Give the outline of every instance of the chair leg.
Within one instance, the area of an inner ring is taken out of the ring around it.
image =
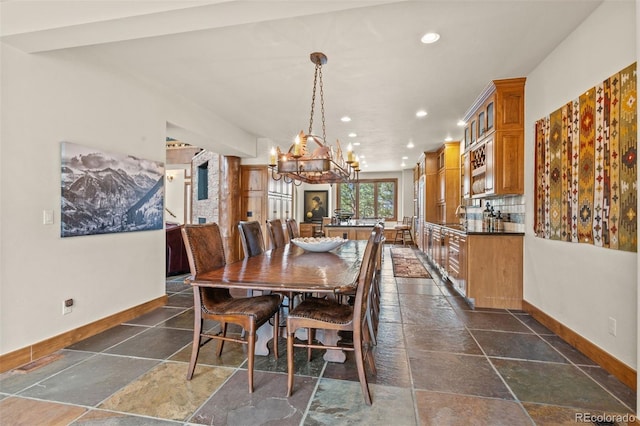
[[[223,349],[224,343],[224,339],[219,339],[217,354],[217,357],[220,357]],[[221,324],[220,322],[221,328],[221,333],[222,337],[226,337],[227,328],[227,324],[226,322],[222,322]]]
[[[256,336],[255,325],[251,324],[250,328],[247,332],[248,354],[248,379],[249,393],[253,393],[254,387],[253,375],[254,371],[254,364],[255,344]]]
[[[366,405],[372,405],[372,402],[367,380],[366,375],[364,364],[364,358],[362,346],[361,342],[357,342],[354,335],[354,348],[356,363],[358,374],[359,379],[361,386]]]
[[[288,382],[287,397],[291,396],[293,387],[294,377],[294,336],[295,330],[293,330],[291,325],[287,321],[287,358],[288,378]]]
[[[278,351],[279,331],[280,326],[279,323],[279,310],[275,312],[274,316],[273,333],[274,335],[273,340],[273,344],[274,356],[277,361],[279,355]]]
[[[190,362],[188,369],[187,376],[187,380],[191,380],[193,376],[199,353],[201,337],[200,336],[203,324],[202,317],[198,321],[197,317],[194,323],[194,328],[193,337],[192,350]]]
[[[313,344],[313,341],[315,337],[315,329],[311,328],[307,329],[308,340],[308,344],[311,345]],[[310,362],[312,357],[312,348],[308,346],[307,351],[307,361]]]

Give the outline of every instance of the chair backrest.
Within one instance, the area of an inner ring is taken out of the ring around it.
[[[261,254],[265,251],[265,244],[261,226],[258,221],[239,221],[238,227],[245,258],[252,257]]]
[[[195,277],[202,273],[220,268],[226,264],[223,243],[219,227],[216,223],[208,223],[206,224],[186,224],[182,229],[182,233],[189,262],[191,274]]]
[[[290,219],[286,219],[286,224],[290,240],[296,238],[300,237],[300,233],[298,225],[296,220],[292,218],[288,218]]]
[[[272,249],[283,247],[286,245],[286,241],[283,228],[282,223],[280,219],[267,220],[267,227],[269,234]]]
[[[370,299],[369,294],[373,280],[378,259],[378,255],[384,235],[384,229],[382,225],[378,224],[374,227],[367,242],[360,269],[354,304],[354,333],[362,331],[363,324],[366,319],[366,315]]]

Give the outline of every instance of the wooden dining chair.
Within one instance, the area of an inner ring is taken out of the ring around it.
[[[238,224],[238,229],[241,237],[241,241],[245,258],[255,256],[264,253],[265,249],[265,243],[260,223],[257,221],[240,221]]]
[[[307,298],[290,311],[287,320],[287,350],[288,384],[287,397],[292,395],[294,380],[294,347],[306,347],[308,352],[308,361],[311,357],[311,349],[325,349],[348,350],[354,352],[358,375],[365,401],[368,406],[372,404],[365,368],[365,361],[375,375],[375,364],[371,349],[372,343],[367,322],[367,312],[369,308],[370,299],[369,295],[373,281],[377,251],[383,236],[383,227],[376,224],[367,243],[360,268],[353,307],[348,304],[343,304],[333,299],[315,298]],[[353,344],[328,345],[324,346],[313,342],[316,329],[343,331],[349,331],[353,333]],[[307,328],[307,342],[295,343],[294,334],[298,328]]]
[[[376,252],[372,254],[375,256],[374,273],[370,294],[369,308],[367,311],[367,323],[372,342],[373,345],[377,345],[377,336],[380,313],[381,298],[381,269],[383,257],[384,245],[385,237],[383,232],[380,244],[378,246]]]
[[[268,231],[272,249],[277,248],[284,247],[287,243],[284,232],[282,223],[280,219],[273,219],[267,221],[267,229]]]
[[[292,218],[288,218],[287,220],[286,218],[286,224],[288,232],[289,238],[291,240],[295,238],[299,238],[300,236],[300,232],[299,227],[296,220]]]
[[[278,322],[279,318],[280,296],[276,294],[236,298],[231,295],[228,288],[203,287],[194,285],[194,326],[191,358],[187,374],[187,381],[192,379],[200,348],[211,339],[218,340],[217,356],[221,357],[224,341],[231,341],[248,345],[248,374],[249,392],[253,393],[253,374],[256,332],[259,327],[274,317],[274,357],[278,357],[277,343],[279,332]],[[200,274],[223,267],[226,262],[220,229],[216,223],[185,225],[181,231],[187,252],[192,278],[197,279]],[[207,333],[202,331],[204,319],[219,321],[221,328],[220,334]],[[245,339],[227,336],[227,323],[238,324],[245,332]]]

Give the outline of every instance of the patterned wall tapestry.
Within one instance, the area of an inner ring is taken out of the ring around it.
[[[536,236],[548,239],[592,244],[607,248],[637,252],[637,85],[636,62],[562,107],[536,122],[535,168],[534,229]]]

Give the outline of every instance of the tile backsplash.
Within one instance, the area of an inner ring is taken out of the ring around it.
[[[465,208],[469,228],[475,229],[482,228],[482,222],[483,212],[486,207],[486,202],[493,208],[495,214],[500,212],[504,220],[504,226],[506,231],[520,232],[524,232],[525,222],[525,199],[524,195],[516,195],[482,199],[476,199],[467,201]]]

